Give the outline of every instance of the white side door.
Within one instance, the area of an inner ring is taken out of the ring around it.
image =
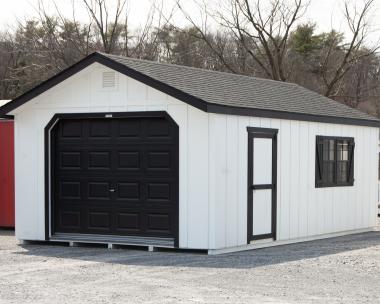
[[[249,149],[248,154],[248,243],[254,240],[271,238],[275,240],[276,234],[276,198],[277,152],[277,130],[273,129],[255,128],[248,128],[248,145]]]

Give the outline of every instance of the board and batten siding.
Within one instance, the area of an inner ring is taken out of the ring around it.
[[[210,246],[214,248],[225,248],[246,245],[247,233],[247,159],[248,155],[247,126],[278,129],[277,208],[277,239],[282,241],[368,228],[376,226],[378,143],[379,130],[376,128],[264,118],[210,114],[209,153],[210,217],[216,226],[210,225]],[[315,155],[317,135],[355,137],[354,168],[354,186],[344,187],[315,188]]]
[[[16,237],[23,240],[43,240],[45,235],[45,209],[44,128],[56,113],[118,112],[135,111],[167,111],[179,126],[179,244],[180,248],[215,249],[245,245],[247,240],[247,126],[278,129],[278,197],[277,234],[279,240],[287,240],[375,226],[377,194],[377,161],[378,129],[374,128],[227,115],[206,113],[117,72],[117,88],[102,88],[102,72],[110,70],[97,62],[76,74],[10,113],[15,115]],[[315,135],[348,136],[355,137],[355,183],[353,187],[326,188],[315,188]]]

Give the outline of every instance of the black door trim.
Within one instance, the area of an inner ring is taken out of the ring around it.
[[[259,185],[251,185],[251,189],[256,190],[271,189],[275,188],[273,186],[273,184],[261,184]]]
[[[54,193],[53,185],[52,181],[54,177],[53,166],[51,166],[51,157],[54,152],[54,147],[50,137],[50,131],[60,119],[77,119],[100,118],[110,119],[115,118],[122,118],[139,117],[143,118],[156,117],[162,117],[178,126],[178,125],[168,113],[164,111],[143,111],[139,112],[113,112],[91,113],[56,113],[46,126],[44,130],[44,146],[45,168],[45,240],[50,241],[50,232],[53,226],[53,206],[54,206],[52,193]],[[177,148],[176,158],[177,165],[176,182],[175,184],[176,188],[176,200],[174,226],[174,247],[179,248],[179,133],[176,138]]]
[[[248,184],[247,191],[248,189],[247,202],[247,244],[254,240],[257,240],[269,238],[276,240],[277,218],[277,139],[278,129],[247,127],[248,135]],[[253,158],[254,148],[253,139],[256,138],[272,138],[272,184],[267,184],[253,185]],[[253,221],[253,207],[252,203],[253,195],[253,190],[261,190],[263,189],[272,189],[272,198],[271,203],[272,207],[271,228],[271,233],[267,234],[252,236]]]

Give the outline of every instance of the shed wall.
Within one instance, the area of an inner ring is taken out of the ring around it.
[[[180,194],[179,205],[179,232],[180,248],[197,248],[204,249],[208,248],[208,220],[209,215],[208,204],[208,159],[203,156],[208,156],[208,114],[186,104],[121,74],[117,73],[118,83],[116,89],[103,89],[101,82],[102,72],[110,70],[98,64],[94,64],[51,89],[14,111],[15,116],[16,136],[15,146],[16,162],[16,237],[25,240],[43,240],[45,236],[44,220],[45,216],[44,137],[44,128],[56,113],[116,112],[137,111],[167,111],[179,126],[179,160],[179,169],[180,177],[179,190]]]
[[[247,210],[247,126],[279,129],[278,136],[277,209],[277,240],[287,240],[367,228],[376,226],[378,144],[379,129],[375,128],[273,119],[210,114],[209,148],[210,188],[210,216],[215,222],[215,229],[210,229],[210,248],[232,247],[246,244]],[[315,188],[315,155],[316,135],[355,137],[354,170],[355,186],[347,187]]]
[[[121,74],[117,73],[118,83],[116,89],[101,89],[101,74],[108,69],[96,63],[78,73],[14,111],[15,119],[16,181],[16,235],[19,239],[32,240],[44,240],[45,231],[44,129],[55,113],[150,111],[167,111],[180,127],[179,155],[180,195],[179,202],[179,245],[183,248],[214,249],[245,245],[247,232],[247,126],[279,129],[278,138],[278,153],[277,234],[279,241],[371,227],[375,226],[377,195],[378,129],[374,128],[238,116],[232,116],[206,113]],[[326,188],[315,188],[315,135],[350,136],[355,138],[355,183],[353,187]]]
[[[13,121],[0,119],[0,227],[8,227],[13,228],[15,224],[15,214],[14,191],[14,125]]]

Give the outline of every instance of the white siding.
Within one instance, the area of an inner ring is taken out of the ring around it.
[[[247,133],[247,129],[246,129],[249,124],[250,118],[248,117],[238,117],[238,134],[237,136],[238,140],[237,155],[238,165],[237,180],[238,184],[237,205],[237,215],[238,236],[236,240],[237,244],[244,244],[247,240],[247,164],[247,160],[244,156],[246,151],[248,150]]]
[[[234,202],[238,195],[239,188],[238,187],[238,158],[233,156],[235,156],[238,154],[238,117],[234,116],[227,116],[227,124],[226,128],[228,145],[226,150],[227,170],[226,183],[228,186],[226,190],[226,207],[227,211],[226,218],[226,224],[225,228],[226,234],[226,247],[238,246],[238,231],[239,225],[235,225],[236,221],[239,221],[238,209]]]
[[[246,244],[246,230],[247,206],[246,188],[247,180],[247,126],[255,127],[278,128],[278,141],[277,234],[279,241],[310,237],[320,235],[374,227],[376,219],[377,189],[378,128],[351,126],[274,119],[247,117],[238,116],[238,149],[234,149],[229,146],[234,143],[228,140],[231,132],[224,124],[228,116],[217,114],[210,114],[210,156],[214,155],[213,159],[210,158],[210,185],[216,185],[210,189],[210,196],[215,205],[209,210],[215,212],[209,216],[215,221],[215,226],[210,224],[210,233],[215,235],[215,242],[210,244],[211,248],[221,248]],[[315,188],[315,141],[317,135],[336,136],[347,136],[355,138],[355,186],[349,187]],[[238,176],[239,185],[237,194],[234,185],[227,182],[224,172],[228,172],[227,177]],[[231,239],[230,230],[237,230],[239,234],[235,242]],[[239,217],[229,216],[236,213],[235,208]],[[238,166],[230,166],[237,161]],[[224,150],[230,151],[227,156]],[[235,223],[231,220],[236,217]],[[226,196],[225,192],[231,194]]]
[[[43,240],[45,235],[44,220],[44,129],[55,113],[102,112],[143,111],[167,111],[179,126],[180,140],[180,162],[179,166],[180,176],[179,223],[180,247],[204,249],[208,248],[208,227],[209,222],[208,189],[208,114],[196,109],[173,98],[121,74],[118,74],[118,86],[114,89],[103,90],[101,83],[101,73],[108,69],[98,64],[94,64],[70,78],[14,111],[16,124],[15,146],[16,150],[16,235],[19,239],[34,240]]]
[[[193,248],[197,248],[201,244],[202,248],[208,247],[208,218],[209,214],[208,205],[208,132],[204,132],[208,130],[208,116],[197,109],[189,107],[188,112],[188,145],[187,163],[188,169],[187,182],[188,186],[187,197],[187,223],[188,247]]]
[[[209,202],[210,206],[209,210],[210,214],[210,232],[209,241],[210,248],[227,247],[226,241],[227,241],[226,230],[228,229],[226,216],[228,211],[226,203],[227,187],[227,172],[228,170],[227,153],[226,153],[228,144],[227,141],[227,116],[221,115],[211,115],[209,123]],[[219,132],[223,134],[223,136],[219,136]],[[236,221],[234,223],[236,226]]]
[[[372,227],[376,224],[377,185],[378,129],[372,128],[252,117],[232,116],[205,113],[171,97],[121,74],[117,74],[118,84],[116,89],[101,89],[101,73],[108,69],[98,64],[93,64],[14,111],[15,119],[16,178],[16,235],[19,239],[44,240],[44,128],[55,113],[146,111],[167,111],[179,126],[180,137],[179,226],[179,239],[181,248],[215,249],[245,245],[247,240],[247,127],[278,128],[277,233],[279,241]],[[315,188],[315,135],[350,136],[355,137],[355,183],[353,187]]]
[[[36,202],[38,193],[37,180],[35,177],[34,173],[38,171],[36,159],[37,159],[37,147],[35,143],[37,136],[37,130],[35,130],[35,116],[32,110],[24,114],[18,115],[15,119],[15,177],[16,181],[15,186],[15,198],[16,204],[15,208],[16,216],[16,232],[28,239],[39,239],[39,224],[43,224],[43,218],[41,215],[40,208]],[[40,216],[42,221],[39,220]]]

